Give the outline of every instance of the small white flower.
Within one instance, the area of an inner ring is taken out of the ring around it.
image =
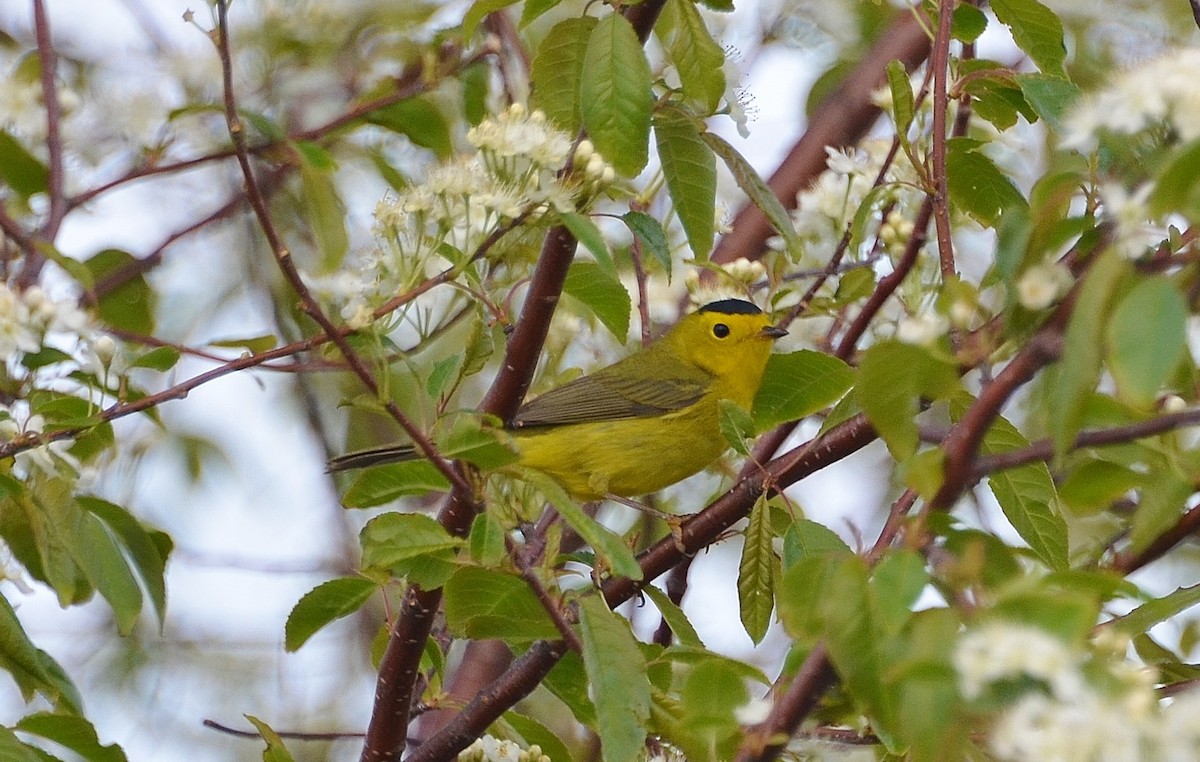
[[[752,698],[747,703],[734,709],[734,716],[737,722],[742,725],[756,725],[766,721],[773,707],[773,702],[766,698]]]
[[[1018,302],[1028,310],[1037,311],[1050,306],[1070,287],[1072,280],[1071,272],[1064,266],[1055,262],[1048,262],[1028,268],[1018,280],[1015,286]]]
[[[949,323],[944,316],[932,311],[927,311],[917,315],[907,317],[900,322],[896,330],[897,339],[905,343],[927,346],[934,343],[946,333],[949,327]]]

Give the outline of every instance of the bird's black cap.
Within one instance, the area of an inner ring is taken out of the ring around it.
[[[698,313],[713,312],[724,314],[762,314],[762,310],[755,305],[745,300],[730,298],[709,303],[699,308]]]

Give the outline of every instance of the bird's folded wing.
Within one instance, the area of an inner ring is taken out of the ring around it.
[[[522,406],[512,421],[513,427],[551,426],[653,416],[681,409],[693,404],[702,397],[706,387],[704,380],[675,378],[661,379],[597,375],[583,377],[541,395]]]

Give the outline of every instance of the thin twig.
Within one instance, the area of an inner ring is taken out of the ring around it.
[[[933,200],[933,211],[938,247],[939,261],[943,280],[949,280],[956,272],[950,228],[946,157],[946,121],[949,104],[947,90],[951,21],[956,0],[940,0],[939,4],[937,33],[933,44],[930,64],[933,80],[932,172],[934,185]]]
[[[362,738],[364,734],[360,732],[323,732],[281,731],[276,730],[276,734],[281,738],[292,740],[319,741],[357,740]],[[253,739],[261,739],[261,734],[256,731],[237,729],[210,719],[206,719],[202,721],[203,726],[235,737]]]

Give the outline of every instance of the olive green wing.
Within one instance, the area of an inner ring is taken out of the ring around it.
[[[624,374],[608,374],[602,372],[579,378],[539,396],[521,407],[512,421],[514,427],[550,426],[654,416],[681,409],[693,404],[703,396],[708,384],[707,377],[646,378]]]

